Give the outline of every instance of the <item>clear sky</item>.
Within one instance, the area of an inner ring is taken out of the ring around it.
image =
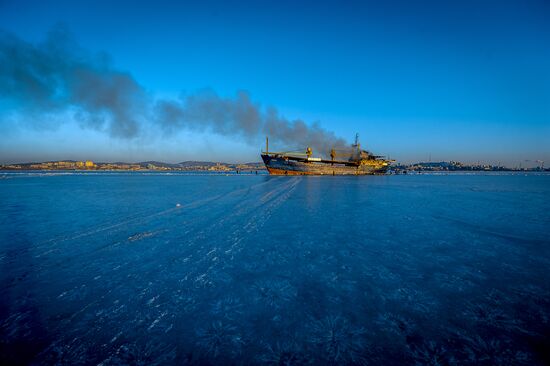
[[[350,142],[357,131],[367,149],[403,162],[452,160],[531,165],[525,160],[550,160],[550,1],[519,1],[257,1],[246,2],[216,1],[18,1],[0,0],[0,28],[30,44],[39,44],[56,24],[64,24],[81,48],[93,54],[108,53],[113,68],[130,74],[151,98],[175,98],[209,88],[221,97],[233,98],[239,90],[247,91],[252,101],[265,108],[273,105],[287,120],[302,119],[308,124],[316,123]],[[0,90],[0,163],[60,159],[85,159],[120,161],[158,160],[172,162],[188,160],[257,161],[264,142],[261,132],[256,139],[237,135],[222,135],[209,128],[179,128],[169,133],[156,133],[152,124],[140,135],[124,138],[83,126],[66,110],[28,112],[7,90]],[[7,61],[0,56],[0,67]]]

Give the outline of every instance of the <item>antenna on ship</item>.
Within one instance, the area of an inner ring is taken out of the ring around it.
[[[355,154],[357,154],[359,159],[360,157],[360,152],[361,150],[359,140],[359,133],[356,133],[355,138],[355,143],[352,145],[356,150]]]
[[[267,155],[268,151],[268,136],[266,136],[266,148],[265,152]]]

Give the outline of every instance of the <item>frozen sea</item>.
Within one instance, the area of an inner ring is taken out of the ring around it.
[[[354,177],[278,177],[263,175],[214,175],[142,173],[20,173],[0,173],[0,363],[7,365],[27,364],[90,365],[157,364],[248,364],[501,365],[542,365],[550,363],[550,175],[521,174],[487,175],[464,174]]]

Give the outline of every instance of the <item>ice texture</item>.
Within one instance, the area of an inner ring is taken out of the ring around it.
[[[255,364],[306,365],[310,364],[531,365],[550,364],[550,174],[467,174],[352,177],[281,177],[261,175],[172,174],[150,173],[34,173],[2,173],[0,188],[0,364],[114,365],[131,364]]]

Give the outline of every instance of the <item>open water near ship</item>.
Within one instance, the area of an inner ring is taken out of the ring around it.
[[[475,365],[546,364],[550,362],[550,175],[433,175],[350,177],[278,177],[262,175],[207,175],[147,173],[31,173],[0,173],[0,258],[0,351],[2,364],[148,364],[471,364]]]

